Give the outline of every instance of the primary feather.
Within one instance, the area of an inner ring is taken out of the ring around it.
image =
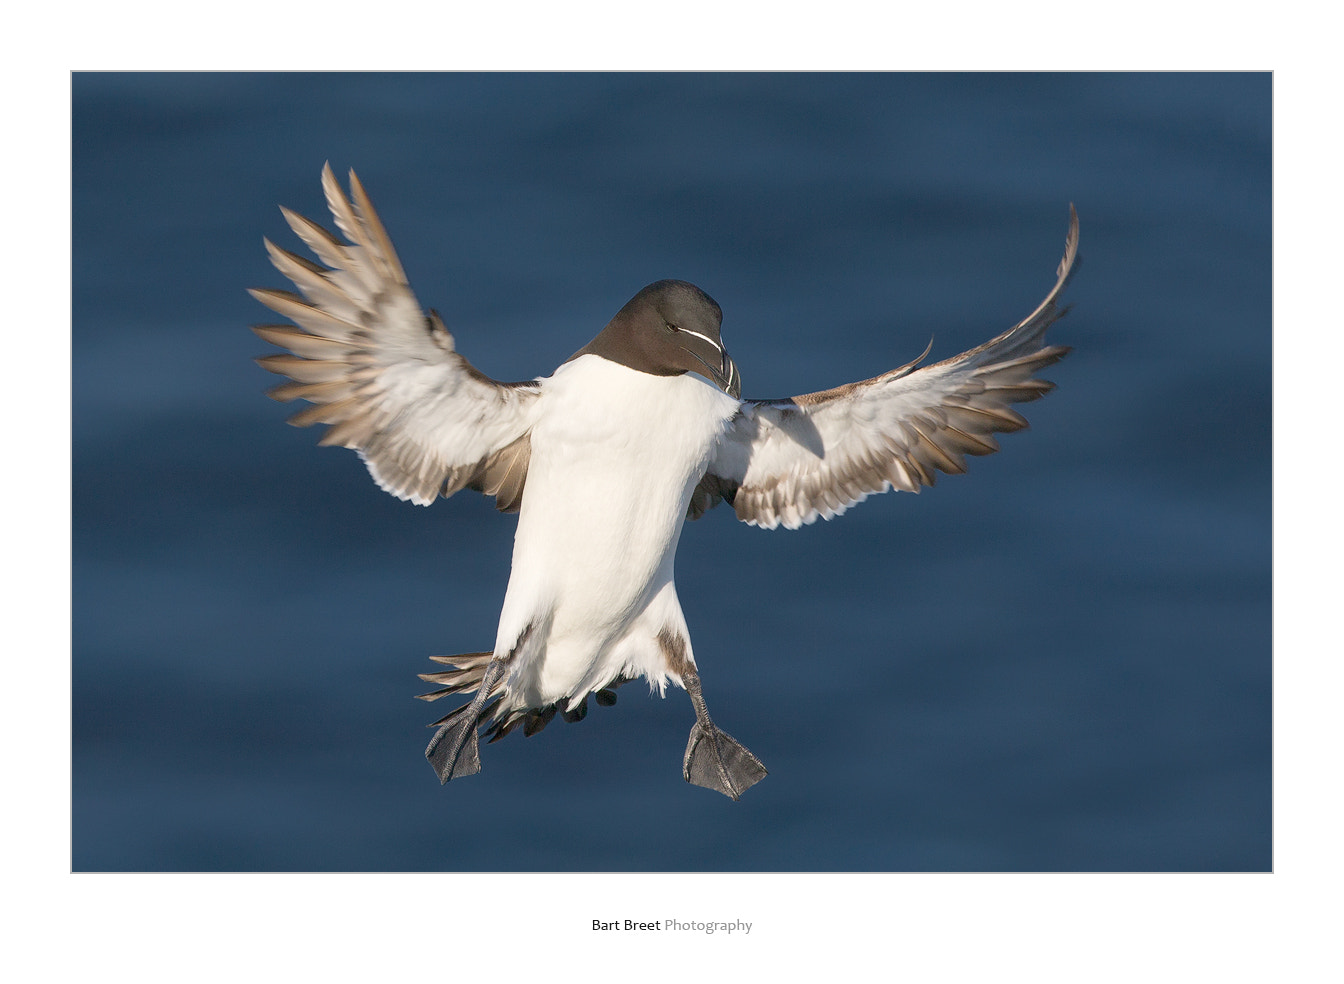
[[[332,425],[320,443],[357,449],[381,489],[422,506],[467,486],[495,495],[500,509],[514,512],[520,505],[537,382],[503,383],[487,378],[455,351],[454,338],[437,316],[421,310],[388,237],[356,177],[350,176],[355,205],[347,201],[328,165],[322,172],[327,201],[348,244],[316,224],[285,209],[290,226],[328,266],[314,264],[266,242],[274,266],[293,280],[301,295],[275,290],[251,290],[252,296],[299,326],[258,326],[255,333],[294,354],[260,359],[261,366],[296,380],[271,392],[278,400],[306,399],[316,404],[291,419],[299,427],[319,422]]]

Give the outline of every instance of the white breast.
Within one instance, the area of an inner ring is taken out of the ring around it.
[[[675,551],[691,493],[738,402],[694,375],[654,377],[589,354],[563,366],[544,383],[531,438],[531,458],[515,542],[512,576],[501,617],[496,651],[506,651],[526,626],[537,621],[541,636],[528,666],[511,673],[510,686],[530,690],[530,700],[551,701],[563,696],[623,639],[660,588],[671,583]]]

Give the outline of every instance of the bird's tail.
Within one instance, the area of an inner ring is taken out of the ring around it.
[[[507,674],[493,686],[477,716],[476,726],[480,728],[493,714],[495,718],[486,732],[489,742],[497,741],[522,724],[524,735],[529,737],[541,731],[553,718],[559,709],[558,703],[539,708],[517,707],[502,709],[499,705],[507,686]],[[490,652],[477,652],[450,656],[430,656],[431,660],[455,668],[450,670],[418,675],[422,681],[446,685],[440,689],[416,696],[421,700],[432,701],[449,695],[472,693],[479,689],[494,653]],[[622,676],[595,693],[599,705],[610,706],[616,702],[615,688],[628,681]],[[454,723],[471,706],[468,702],[430,725],[435,728]],[[587,704],[586,697],[573,710],[560,712],[565,721],[581,721],[586,714]]]
[[[447,656],[430,656],[431,660],[455,668],[450,670],[418,675],[422,681],[446,685],[440,689],[417,695],[420,700],[433,701],[448,695],[472,693],[479,689],[489,664],[493,657],[493,652],[487,651]],[[506,678],[502,677],[494,686],[477,716],[476,727],[480,726],[495,709],[501,694],[506,689]],[[429,727],[440,727],[452,723],[471,706],[467,703],[434,722]]]
[[[419,699],[430,701],[452,694],[473,692],[478,689],[484,677],[488,665],[493,656],[493,652],[487,651],[449,656],[431,656],[430,659],[438,663],[454,667],[453,670],[418,675],[420,679],[427,682],[448,685],[441,689],[418,695]],[[503,681],[494,689],[499,690],[503,688]]]

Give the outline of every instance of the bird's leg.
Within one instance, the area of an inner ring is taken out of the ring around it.
[[[425,754],[444,785],[451,779],[477,774],[480,770],[478,728],[478,717],[496,683],[505,671],[507,658],[494,657],[489,663],[473,700],[454,716],[453,720],[441,727],[428,744]]]
[[[683,763],[683,775],[687,782],[721,792],[736,801],[745,790],[768,775],[765,767],[751,752],[712,723],[701,691],[699,676],[692,667],[682,671],[683,682],[695,709],[697,720],[691,731]]]

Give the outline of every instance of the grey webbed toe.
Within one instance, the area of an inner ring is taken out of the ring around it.
[[[691,729],[683,764],[683,776],[689,783],[720,792],[735,800],[747,789],[769,774],[762,763],[747,749],[725,732],[711,725],[707,727],[698,722]]]
[[[426,757],[440,778],[442,785],[453,779],[480,773],[479,742],[474,714],[466,718],[444,726],[433,737],[426,749]]]

